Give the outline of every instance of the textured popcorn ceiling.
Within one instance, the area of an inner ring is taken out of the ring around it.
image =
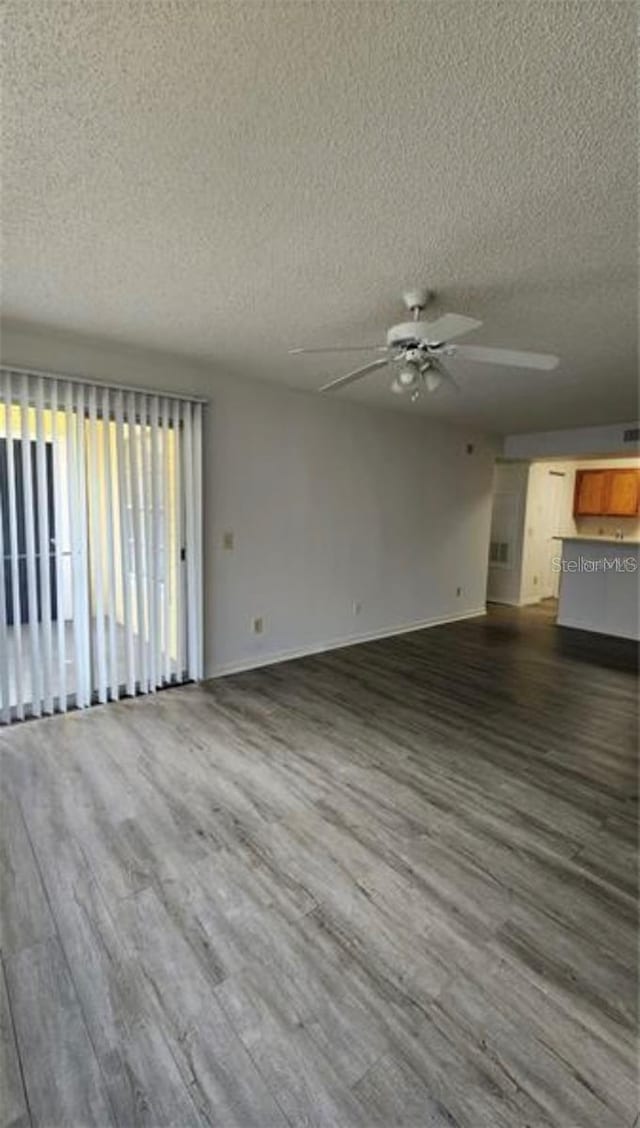
[[[426,282],[437,290],[440,307],[479,317],[485,325],[467,341],[557,352],[562,367],[552,374],[455,364],[463,393],[444,392],[425,400],[418,410],[509,431],[623,420],[636,413],[635,8],[619,0],[505,0],[275,2],[172,0],[8,0],[5,17],[3,286],[5,316],[207,358],[243,378],[244,373],[309,389],[354,365],[354,357],[287,357],[288,346],[381,341],[387,325],[403,318],[398,295],[407,284]],[[340,395],[398,407],[383,373]]]

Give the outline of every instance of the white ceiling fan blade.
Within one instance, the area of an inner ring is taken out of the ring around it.
[[[388,361],[386,357],[381,358],[350,372],[331,381],[320,387],[319,391],[322,392],[339,388],[357,380],[376,369],[387,365]]]
[[[479,346],[455,346],[454,356],[467,360],[490,364],[544,370],[551,370],[556,368],[560,359],[550,354],[539,354],[530,352]]]
[[[339,353],[355,351],[386,351],[388,346],[380,345],[367,345],[364,346],[328,347],[314,348],[296,347],[288,350],[289,355],[310,354],[335,353]]]
[[[474,330],[482,325],[481,321],[461,315],[449,313],[444,315],[435,321],[428,324],[428,331],[426,339],[429,344],[436,345],[447,342]]]

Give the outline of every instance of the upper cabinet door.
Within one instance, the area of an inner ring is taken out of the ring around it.
[[[640,471],[635,468],[612,470],[608,472],[608,477],[606,503],[606,511],[609,516],[636,516],[640,511]]]
[[[574,498],[574,516],[602,515],[605,511],[608,472],[604,470],[578,470],[576,476]]]
[[[623,469],[581,470],[576,472],[574,499],[574,516],[636,516],[640,514],[640,470],[633,468]]]

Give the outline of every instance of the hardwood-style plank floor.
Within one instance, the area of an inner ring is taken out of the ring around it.
[[[637,687],[632,644],[555,628],[545,606],[525,611],[493,609],[488,616],[148,697],[15,726],[0,736],[2,904],[0,1060],[1,1128],[159,1125],[276,1128],[287,1125],[395,1128],[631,1128],[636,1117]]]

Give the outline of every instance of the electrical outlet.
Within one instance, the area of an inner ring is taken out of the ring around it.
[[[260,617],[255,617],[252,621],[252,629],[254,634],[262,634],[264,629],[263,617],[259,616]]]
[[[352,611],[354,615],[359,615],[362,609],[362,604],[358,601],[353,601],[352,606]]]
[[[232,531],[225,531],[223,535],[223,548],[226,550],[233,550],[234,546],[234,535]]]
[[[456,597],[460,597],[462,594],[462,587],[457,587],[456,590]]]
[[[533,580],[533,585],[536,586],[538,585],[538,576],[536,575],[534,575]]]

